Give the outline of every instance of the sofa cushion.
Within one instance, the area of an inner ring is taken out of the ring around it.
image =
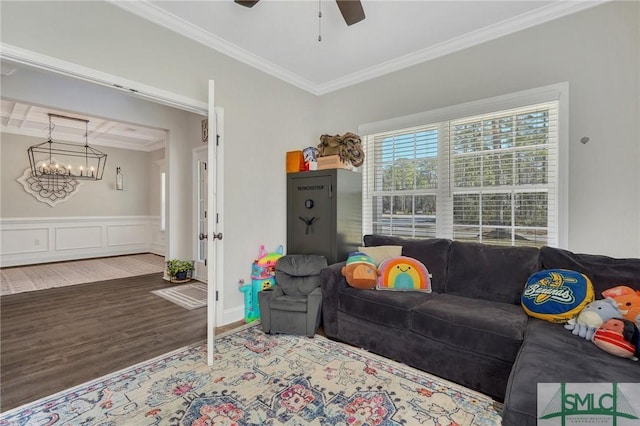
[[[358,251],[362,252],[370,256],[378,267],[383,261],[384,261],[390,258],[400,256],[402,253],[402,246],[375,246],[373,247],[359,246]]]
[[[447,262],[451,240],[445,239],[411,239],[373,234],[364,236],[364,240],[365,246],[398,245],[402,246],[402,255],[417,259],[425,265],[431,274],[431,283],[433,292],[444,292],[447,270]]]
[[[531,247],[518,247],[489,245],[485,244],[453,241],[451,245],[448,264],[445,292],[450,294],[505,303],[520,304],[521,296],[525,284],[529,276],[539,270],[539,249]]]
[[[426,337],[460,348],[510,362],[514,361],[521,345],[528,318],[520,306],[506,303],[494,302],[446,294],[441,294],[436,298],[416,307],[413,311],[411,323],[411,330]]]
[[[369,322],[396,328],[409,329],[411,311],[414,307],[423,303],[428,299],[434,297],[433,293],[419,292],[395,292],[372,290],[361,290],[350,287],[346,287],[340,293],[338,297],[338,309],[350,315]]]
[[[526,330],[524,342],[510,375],[504,402],[503,426],[537,425],[537,383],[640,383],[640,369],[634,362],[608,354],[597,347],[590,341],[574,335],[560,324],[555,324],[536,319],[530,319]]]
[[[584,274],[590,278],[594,287],[596,298],[600,298],[603,291],[619,285],[625,285],[636,289],[640,289],[640,259],[636,258],[614,258],[601,255],[581,254],[577,254],[566,250],[546,246],[541,248],[541,261],[543,269],[559,268],[575,270]]]

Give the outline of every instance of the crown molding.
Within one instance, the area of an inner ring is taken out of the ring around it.
[[[104,0],[109,3],[153,23],[166,28],[248,65],[304,90],[317,95],[315,85],[302,77],[256,55],[242,48],[196,26],[181,18],[162,9],[146,0],[131,1],[127,0]]]
[[[313,84],[308,80],[268,61],[194,25],[144,0],[135,1],[117,0],[106,0],[107,2],[144,19],[171,30],[246,64],[313,94],[319,96],[425,62],[470,47],[495,39],[574,13],[608,2],[613,0],[592,0],[558,1],[538,9],[478,30],[453,39],[345,76],[322,84]]]
[[[326,83],[316,86],[316,93],[325,94],[422,63],[474,46],[547,22],[599,5],[606,3],[613,0],[598,0],[588,1],[560,1],[504,21],[495,24],[433,46],[400,57]]]

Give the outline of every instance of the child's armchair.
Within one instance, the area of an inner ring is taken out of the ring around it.
[[[313,255],[285,255],[279,259],[275,267],[276,279],[276,284],[272,289],[259,292],[258,295],[262,327],[265,333],[283,333],[301,335],[314,336],[320,324],[322,299],[322,294],[320,286],[320,271],[327,267],[327,260],[323,256]]]

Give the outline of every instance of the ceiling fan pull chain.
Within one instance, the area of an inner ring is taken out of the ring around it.
[[[319,33],[318,40],[320,43],[322,39],[321,34],[321,20],[322,16],[321,7],[321,0],[318,0],[319,8],[318,16],[319,20]]]

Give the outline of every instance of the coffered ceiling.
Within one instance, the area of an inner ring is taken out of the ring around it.
[[[2,132],[33,136],[46,141],[49,135],[49,113],[88,120],[88,141],[91,146],[96,145],[149,152],[164,147],[166,133],[162,130],[126,123],[97,118],[79,114],[73,114],[63,111],[1,99],[1,128]],[[85,123],[81,121],[52,117],[53,128],[51,134],[53,140],[80,143],[85,143]]]

